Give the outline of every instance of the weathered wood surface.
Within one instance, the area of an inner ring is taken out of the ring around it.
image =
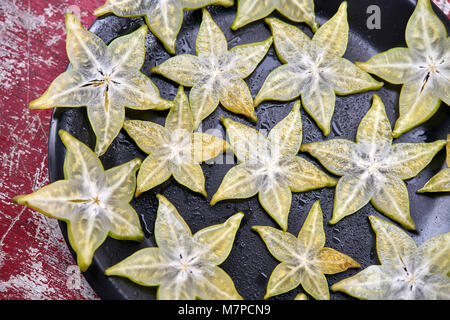
[[[67,10],[79,15],[84,25],[89,26],[96,18],[91,14],[95,8],[103,4],[103,0],[0,0],[0,138],[0,299],[94,299],[96,295],[82,277],[80,283],[77,278],[79,272],[63,238],[56,220],[50,219],[32,210],[10,203],[13,196],[34,191],[48,183],[47,156],[48,135],[51,110],[31,110],[27,108],[28,103],[42,94],[54,78],[66,68],[68,61],[65,49],[65,37],[64,14]]]
[[[98,298],[82,276],[78,278],[79,270],[68,250],[56,221],[24,207],[13,204],[11,200],[15,195],[32,192],[48,183],[47,154],[48,135],[51,110],[31,110],[27,108],[28,103],[42,94],[54,78],[66,68],[68,62],[65,49],[64,13],[68,10],[78,15],[85,26],[89,26],[96,18],[91,14],[95,8],[103,4],[104,0],[0,0],[0,173],[0,299],[94,299]],[[447,15],[450,19],[450,0],[435,0]]]

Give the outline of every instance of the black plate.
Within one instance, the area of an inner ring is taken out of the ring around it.
[[[236,212],[243,211],[245,215],[229,257],[221,266],[232,278],[239,293],[246,299],[262,299],[265,293],[268,279],[278,262],[272,257],[258,235],[250,230],[253,225],[277,226],[260,205],[256,197],[237,201],[223,201],[211,208],[209,202],[226,173],[234,164],[202,165],[206,180],[207,199],[175,183],[173,178],[130,202],[139,214],[146,237],[141,243],[130,241],[120,241],[109,238],[95,253],[93,263],[84,275],[97,294],[104,299],[154,299],[156,289],[139,286],[124,278],[104,276],[104,270],[142,248],[155,245],[153,230],[157,207],[156,194],[161,193],[173,203],[194,232],[211,225],[221,223]],[[348,14],[350,28],[349,43],[345,57],[352,61],[365,61],[375,54],[396,46],[405,46],[404,33],[407,22],[414,9],[414,1],[371,0],[349,1]],[[373,214],[389,221],[369,204],[356,213],[345,218],[335,225],[328,225],[332,212],[334,187],[313,191],[293,194],[288,231],[297,235],[314,201],[319,200],[324,213],[326,239],[326,245],[349,255],[358,261],[363,268],[379,263],[376,254],[374,234],[370,227],[367,216]],[[408,232],[419,244],[432,236],[450,231],[448,212],[450,204],[450,194],[429,194],[421,195],[414,193],[444,166],[445,152],[441,151],[427,167],[416,177],[406,182],[410,197],[411,215],[417,226],[417,232]],[[95,143],[95,138],[88,121],[85,108],[55,109],[52,119],[49,143],[49,170],[51,182],[63,179],[63,165],[65,149],[57,134],[59,129],[64,129],[93,148]],[[326,139],[341,138],[354,140],[359,122],[371,106],[373,92],[337,97],[331,133]],[[225,33],[230,47],[264,40],[272,35],[263,21],[255,22],[234,32],[229,28],[235,16],[236,6],[229,8],[210,6],[209,10],[214,20]],[[219,107],[203,124],[203,130],[214,128],[221,130],[225,138],[225,132],[218,119],[223,115],[259,129],[270,129],[288,114],[293,103],[265,102],[256,109],[259,120],[256,125]],[[401,136],[396,142],[429,142],[439,139],[445,139],[450,130],[450,108],[442,104],[438,112],[426,123]],[[163,97],[173,100],[177,90],[177,84],[149,73],[150,68],[160,64],[170,57],[158,40],[150,32],[146,40],[146,59],[142,71],[150,77],[158,87]],[[90,29],[108,43],[116,37],[130,33],[144,23],[143,18],[121,18],[111,15],[96,20]],[[101,159],[106,169],[122,164],[136,157],[145,158],[146,154],[139,150],[131,138],[123,130]],[[183,26],[177,40],[177,53],[195,53],[195,41],[202,18],[201,10],[186,12]],[[255,97],[268,73],[280,64],[272,45],[267,56],[247,80],[251,92]],[[392,125],[398,117],[398,102],[400,86],[386,84],[378,93],[385,104]],[[316,15],[321,25],[335,14],[341,1],[337,0],[316,0]],[[304,133],[303,144],[325,139],[313,120],[302,110],[302,117]],[[149,120],[163,125],[167,112],[141,111],[127,110],[126,118]],[[381,9],[381,30],[368,30],[366,23],[369,16],[366,12],[369,5],[378,5]],[[329,285],[355,274],[363,269],[353,269],[334,275],[327,276]],[[295,289],[273,299],[292,299],[304,289],[300,286]],[[436,6],[435,11],[449,30],[450,23]],[[342,293],[331,293],[331,299],[345,299],[350,297]],[[305,158],[326,171],[314,158],[301,154]],[[301,29],[312,36],[308,27],[298,24]],[[66,237],[66,225],[61,223],[61,227]],[[287,21],[279,15],[273,15]]]

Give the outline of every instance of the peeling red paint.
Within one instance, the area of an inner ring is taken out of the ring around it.
[[[27,208],[12,203],[11,200],[15,195],[29,193],[48,184],[47,153],[48,134],[51,110],[31,110],[27,108],[28,103],[42,94],[57,74],[64,71],[68,62],[65,50],[64,14],[68,9],[78,15],[85,26],[89,26],[95,19],[92,13],[94,9],[103,4],[105,0],[54,0],[50,1],[36,0],[9,0],[0,2],[0,191],[0,299],[94,299],[98,298],[83,278],[78,283],[74,259],[69,252],[56,221]],[[450,18],[450,0],[434,0],[446,14]]]

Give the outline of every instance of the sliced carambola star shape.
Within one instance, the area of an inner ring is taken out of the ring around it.
[[[344,1],[339,8],[338,12],[316,32],[312,39],[295,26],[287,24],[275,18],[267,18],[266,20],[273,33],[275,46],[278,57],[283,64],[269,74],[255,100],[255,106],[266,100],[272,100],[289,101],[301,96],[304,107],[308,113],[316,122],[326,136],[330,133],[331,120],[334,112],[336,95],[346,95],[373,89],[378,89],[383,85],[343,57],[347,47],[348,39],[347,5]]]
[[[158,247],[146,248],[138,251],[122,261],[106,270],[104,274],[126,277],[141,285],[148,286],[159,286],[157,293],[157,298],[163,300],[192,300],[196,298],[212,300],[243,299],[236,290],[232,279],[218,266],[224,262],[231,251],[236,233],[243,217],[243,213],[238,213],[229,218],[225,223],[208,227],[199,231],[193,236],[190,229],[173,205],[164,196],[158,195],[159,203],[155,225],[155,239]]]
[[[57,107],[79,107],[86,106],[89,120],[97,139],[95,150],[98,155],[103,154],[121,130],[125,117],[125,107],[138,110],[155,109],[159,110],[171,108],[172,103],[161,98],[157,89],[150,79],[140,72],[145,56],[145,39],[147,32],[147,27],[143,26],[133,33],[113,40],[108,46],[97,36],[91,32],[86,31],[74,15],[66,14],[67,40],[67,52],[72,68],[57,77],[43,95],[30,103],[30,108],[43,109]]]
[[[233,6],[234,0],[107,0],[103,6],[95,10],[94,14],[98,16],[110,12],[112,12],[119,16],[127,17],[144,16],[146,22],[150,29],[162,42],[169,53],[175,54],[176,48],[176,42],[177,36],[182,26],[184,15],[184,10],[193,10],[214,4],[221,5],[226,7]]]
[[[141,240],[144,235],[142,231],[137,213],[130,204],[136,185],[136,173],[141,161],[136,159],[117,167],[105,171],[100,161],[89,148],[66,132],[61,130],[59,134],[67,149],[64,165],[65,180],[55,182],[31,194],[14,197],[14,202],[28,206],[50,217],[65,221],[68,226],[68,235],[70,244],[76,253],[79,267],[83,272],[90,266],[95,251],[104,241],[108,235],[117,239]]]
[[[226,143],[223,139],[201,132],[193,132],[193,121],[188,99],[181,86],[174,101],[174,105],[166,118],[165,127],[149,121],[131,120],[125,121],[124,128],[141,149],[149,155],[142,164],[138,174],[136,195],[151,189],[167,180],[173,175],[176,181],[190,189],[206,196],[204,175],[200,163],[214,158],[226,150]]]
[[[445,146],[445,141],[441,140],[430,143],[402,143],[392,144],[392,133],[390,123],[387,117],[383,103],[378,96],[374,95],[372,107],[363,118],[358,128],[356,139],[356,143],[345,139],[335,139],[301,146],[301,151],[308,152],[319,160],[325,168],[337,175],[341,176],[336,187],[334,203],[333,216],[330,223],[334,224],[343,218],[358,211],[370,201],[376,209],[408,229],[415,229],[415,225],[410,215],[408,189],[403,181],[414,177],[425,168],[439,150]]]
[[[269,280],[265,298],[267,298],[287,292],[294,289],[301,283],[303,289],[316,299],[329,300],[329,293],[328,284],[324,274],[334,274],[345,271],[349,268],[361,267],[358,263],[348,256],[328,247],[324,247],[325,243],[325,235],[323,227],[323,214],[318,200],[312,207],[297,238],[291,234],[271,227],[259,226],[252,227],[252,229],[258,232],[272,255],[281,262],[274,270]],[[302,298],[306,299],[306,295]]]
[[[443,100],[448,106],[450,102],[450,41],[445,27],[433,11],[429,0],[418,0],[416,8],[407,25],[405,35],[407,48],[402,47],[394,48],[376,55],[368,61],[363,63],[359,62],[355,63],[362,69],[395,84],[403,84],[400,94],[399,105],[400,116],[395,124],[393,135],[397,137],[429,119],[438,109]]]
[[[158,73],[184,86],[192,87],[189,97],[194,118],[194,128],[198,127],[203,119],[207,118],[216,108],[220,102],[224,107],[232,112],[245,115],[252,121],[258,120],[254,111],[252,95],[244,79],[250,75],[265,56],[272,43],[272,37],[262,42],[237,46],[228,51],[228,45],[225,36],[220,29],[214,22],[207,10],[203,8],[203,19],[196,40],[196,49],[197,55],[183,54],[173,57],[150,71]]]
[[[321,171],[312,164],[297,155],[302,141],[302,125],[300,109],[300,102],[298,101],[287,116],[274,127],[266,137],[254,129],[229,119],[221,118],[226,129],[230,144],[240,163],[227,172],[218,190],[211,200],[211,205],[226,199],[238,199],[249,198],[257,194],[261,205],[280,226],[283,230],[287,230],[288,217],[291,206],[292,192],[302,192],[336,185],[336,181]]]
[[[441,299],[450,300],[450,280],[449,276],[450,268],[450,233],[435,236],[423,243],[418,247],[412,238],[399,228],[375,216],[369,216],[372,227],[376,234],[376,249],[381,265],[372,265],[352,277],[343,280],[330,287],[334,291],[341,291],[358,298],[372,300],[434,300]]]
[[[308,24],[314,32],[316,31],[319,26],[315,18],[314,9],[314,0],[257,0],[259,1],[251,0],[238,0],[238,8],[236,17],[231,27],[234,31],[250,23],[261,19],[267,16],[276,10],[278,11],[289,19],[296,22],[304,22]]]
[[[426,183],[424,187],[417,191],[418,193],[433,192],[450,192],[450,168],[445,168],[447,169],[442,170],[434,176]],[[447,153],[447,166],[450,167],[450,133],[447,137],[447,145],[446,149]]]

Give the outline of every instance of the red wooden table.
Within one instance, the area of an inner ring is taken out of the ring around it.
[[[69,10],[79,16],[84,26],[89,26],[96,18],[91,14],[95,8],[103,4],[104,0],[0,0],[0,190],[0,299],[94,299],[98,298],[82,276],[64,241],[57,222],[27,208],[13,204],[11,200],[15,195],[29,193],[36,190],[49,183],[47,165],[47,151],[48,135],[51,111],[31,110],[27,108],[28,103],[41,95],[56,76],[65,70],[68,62],[65,50],[65,38],[64,13]],[[450,0],[434,0],[450,18]]]

